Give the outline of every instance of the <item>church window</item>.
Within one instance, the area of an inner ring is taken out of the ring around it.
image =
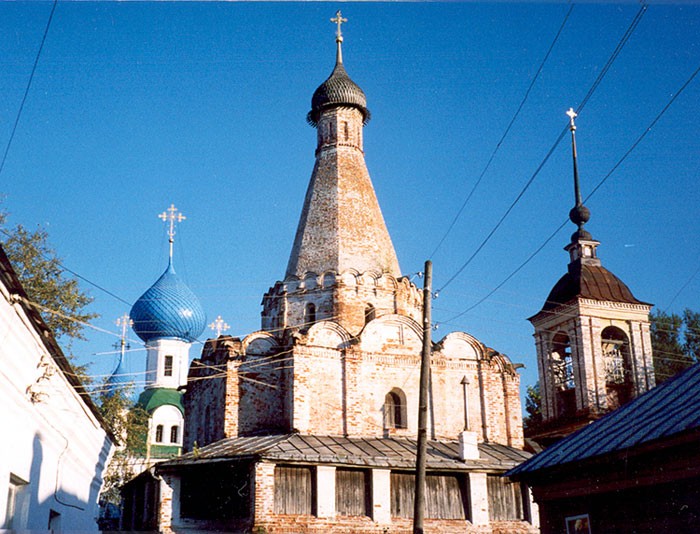
[[[173,426],[171,427],[170,436],[170,442],[175,444],[179,442],[179,426]]]
[[[159,443],[163,442],[163,425],[157,425],[156,427],[155,438],[155,442]]]
[[[349,131],[348,122],[346,121],[343,123],[344,127],[344,137],[345,141],[348,141],[349,137]]]
[[[173,376],[173,356],[171,355],[166,355],[164,361],[164,376]]]
[[[405,393],[397,388],[393,388],[385,397],[384,410],[385,428],[390,429],[407,429],[407,410]]]
[[[614,327],[607,327],[601,332],[602,344],[602,352],[605,364],[607,408],[614,409],[630,400],[632,396],[632,385],[630,363],[629,341],[626,335],[621,329]]]
[[[316,322],[316,306],[312,303],[307,303],[305,310],[305,319],[304,317],[305,326],[309,326]]]
[[[366,308],[365,309],[365,325],[376,318],[376,310],[372,304],[367,304]]]
[[[22,519],[21,515],[23,507],[23,503],[26,496],[27,482],[12,474],[11,473],[9,480],[6,511],[4,529],[23,529],[25,525],[20,524]]]

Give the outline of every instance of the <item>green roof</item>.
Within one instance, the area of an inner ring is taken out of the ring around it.
[[[150,388],[143,391],[139,397],[138,404],[144,408],[147,412],[151,413],[159,407],[165,405],[172,405],[179,409],[184,417],[183,392],[174,389],[164,388]]]

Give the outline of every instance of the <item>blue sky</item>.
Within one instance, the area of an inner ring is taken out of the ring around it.
[[[260,328],[261,297],[284,273],[314,159],[315,131],[304,122],[313,91],[331,72],[334,60],[334,26],[328,21],[339,7],[349,22],[343,26],[345,65],[351,77],[364,89],[373,118],[365,129],[366,160],[404,274],[420,272],[478,178],[525,95],[570,6],[564,3],[66,3],[58,5],[0,182],[11,224],[44,225],[66,266],[131,303],[156,280],[167,265],[167,235],[158,215],[172,203],[188,217],[176,230],[175,267],[202,301],[210,322],[220,314],[231,327],[229,334],[241,336]],[[687,87],[640,144],[587,203],[593,215],[586,228],[602,243],[598,251],[604,265],[629,285],[636,297],[670,311],[699,307],[700,276],[690,279],[698,268],[700,141],[696,132],[700,79]],[[561,143],[492,239],[434,302],[435,340],[460,329],[525,365],[522,386],[536,382],[535,349],[528,317],[536,313],[568,263],[565,247],[575,227],[567,225],[530,263],[489,299],[451,323],[445,321],[473,305],[514,271],[565,220],[574,200],[568,137]],[[576,4],[518,118],[451,233],[433,256],[435,288],[440,288],[473,253],[537,169],[568,120],[564,111],[580,104],[639,9],[637,2]],[[652,4],[577,120],[580,175],[584,197],[606,175],[700,64],[700,5]],[[0,3],[0,149],[6,147],[51,7],[51,2]],[[109,373],[117,361],[111,350],[119,328],[113,322],[130,307],[93,287],[82,284],[95,299],[90,309],[102,315],[94,325],[115,335],[88,329],[88,341],[75,344],[74,353],[97,375]],[[145,370],[145,351],[132,351],[125,365],[135,374]]]

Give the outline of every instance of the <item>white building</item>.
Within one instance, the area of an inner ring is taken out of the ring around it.
[[[113,438],[88,394],[83,391],[68,362],[36,308],[32,306],[7,257],[0,246],[0,407],[0,426],[4,438],[0,442],[0,527],[5,529],[39,531],[97,531],[98,499],[104,470],[113,449]]]

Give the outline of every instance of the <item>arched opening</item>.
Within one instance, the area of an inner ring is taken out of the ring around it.
[[[170,432],[170,443],[175,444],[179,443],[179,426],[172,426]]]
[[[310,326],[316,322],[316,306],[312,303],[307,303],[305,307],[305,313],[304,322],[306,327]]]
[[[384,411],[385,429],[407,429],[407,414],[406,397],[402,390],[398,388],[394,388],[385,396]]]
[[[163,425],[158,425],[156,426],[155,437],[155,442],[158,443],[162,443],[163,439]]]
[[[365,313],[364,311],[365,319],[365,325],[376,318],[376,311],[375,307],[371,304],[367,304],[365,308]]]
[[[556,399],[556,415],[560,417],[574,416],[576,412],[576,406],[575,383],[570,338],[565,332],[559,332],[554,337],[552,341],[551,363]]]
[[[605,376],[607,405],[608,409],[615,409],[632,399],[633,389],[629,344],[627,336],[621,329],[611,326],[605,328],[601,334],[602,352],[605,364]]]

